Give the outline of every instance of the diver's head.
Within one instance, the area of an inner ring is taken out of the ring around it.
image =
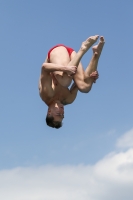
[[[55,128],[58,128],[62,127],[62,121],[64,117],[64,108],[63,104],[62,104],[58,101],[55,102],[49,105],[47,114],[46,118],[46,122],[48,126]]]

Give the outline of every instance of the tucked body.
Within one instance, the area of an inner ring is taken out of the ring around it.
[[[57,128],[61,127],[62,121],[64,117],[64,105],[71,104],[75,100],[78,90],[84,93],[89,92],[91,88],[93,83],[95,82],[98,77],[97,68],[98,60],[100,56],[104,43],[104,37],[100,37],[99,44],[93,47],[93,55],[91,60],[88,66],[84,72],[84,70],[80,61],[82,57],[88,50],[97,40],[99,36],[96,35],[89,38],[84,42],[82,44],[78,52],[77,53],[71,48],[64,45],[59,45],[54,47],[49,51],[45,61],[42,66],[40,79],[39,84],[39,89],[41,98],[45,102],[48,107],[48,111],[46,121],[49,126]],[[71,83],[72,79],[75,81],[69,90],[68,87]]]

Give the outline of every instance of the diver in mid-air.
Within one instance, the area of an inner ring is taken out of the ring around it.
[[[41,99],[43,100],[48,107],[48,110],[46,118],[46,122],[48,126],[55,128],[60,128],[62,125],[62,121],[64,117],[64,105],[71,104],[75,99],[77,95],[78,90],[84,93],[88,93],[91,89],[93,83],[95,83],[99,76],[97,71],[98,61],[103,47],[105,42],[103,36],[101,36],[98,45],[92,46],[93,54],[91,61],[85,71],[84,70],[80,61],[82,57],[94,43],[98,40],[99,36],[95,35],[90,37],[85,41],[82,44],[77,54],[73,49],[62,44],[57,45],[50,49],[48,53],[47,57],[45,61],[42,65],[41,71],[41,75],[39,81],[39,91]],[[74,82],[69,90],[69,87],[72,82],[72,78]]]

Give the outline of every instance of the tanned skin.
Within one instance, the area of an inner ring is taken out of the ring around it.
[[[46,113],[50,116],[53,116],[55,121],[61,121],[64,117],[64,105],[71,104],[75,99],[77,95],[78,90],[84,93],[88,93],[90,91],[93,84],[96,80],[98,78],[98,74],[97,70],[98,62],[103,47],[105,42],[103,37],[101,35],[98,45],[94,46],[93,45],[92,51],[93,49],[93,55],[91,60],[88,66],[84,72],[84,70],[82,65],[80,61],[83,56],[94,43],[98,40],[99,36],[95,35],[90,37],[85,41],[82,44],[78,52],[73,51],[70,57],[65,47],[61,46],[57,47],[51,51],[50,56],[50,64],[48,58],[46,58],[44,63],[42,64],[40,80],[39,81],[39,90],[41,99],[43,100],[48,107],[48,113]],[[69,90],[68,87],[71,83],[72,79],[75,81],[72,86]]]

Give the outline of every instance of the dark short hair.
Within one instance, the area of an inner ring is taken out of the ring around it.
[[[58,129],[58,128],[62,127],[62,122],[56,121],[54,121],[54,117],[47,115],[46,118],[46,124],[51,127],[54,128]]]

